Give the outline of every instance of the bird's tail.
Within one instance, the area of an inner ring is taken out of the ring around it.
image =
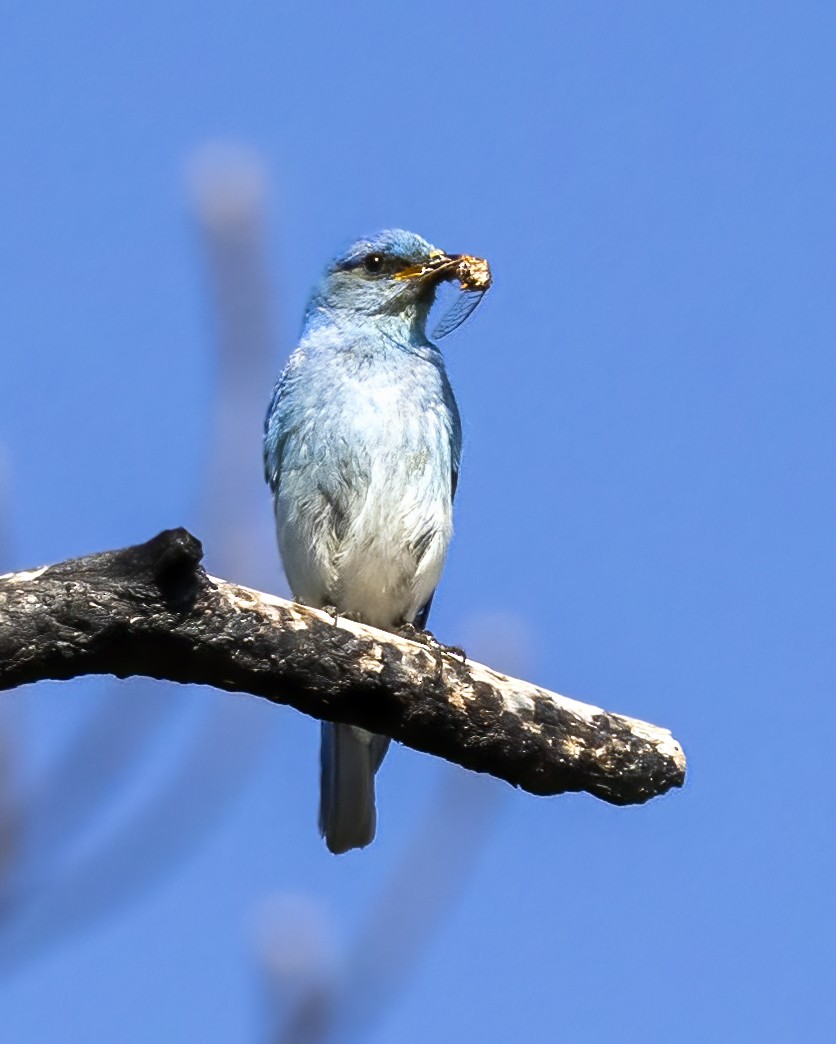
[[[368,845],[374,839],[376,822],[374,778],[389,745],[390,739],[349,725],[322,723],[321,742],[321,783],[319,829],[331,852],[338,854]]]

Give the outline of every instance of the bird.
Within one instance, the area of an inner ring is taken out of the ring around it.
[[[463,255],[447,254],[412,232],[391,228],[358,240],[331,261],[308,301],[300,339],[275,386],[266,417],[264,443],[265,478],[272,492],[280,556],[294,600],[386,630],[424,629],[452,535],[452,513],[461,457],[462,433],[460,414],[439,348],[427,336],[426,325],[439,283],[457,277]],[[352,725],[321,723],[319,828],[329,850],[337,855],[370,844],[376,832],[375,777],[391,740]]]

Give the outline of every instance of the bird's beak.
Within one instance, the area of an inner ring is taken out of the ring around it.
[[[415,279],[425,279],[439,282],[456,279],[460,282],[462,289],[473,289],[486,290],[491,284],[490,268],[486,260],[469,255],[449,254],[437,250],[430,253],[424,262],[410,266],[395,273],[394,278],[400,281]]]
[[[430,253],[425,261],[408,267],[395,273],[394,278],[399,281],[429,278],[440,281],[454,276],[454,269],[461,255],[449,255],[441,251],[437,250]]]

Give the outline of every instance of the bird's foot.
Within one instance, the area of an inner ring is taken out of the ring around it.
[[[432,632],[418,628],[411,624],[404,624],[396,632],[403,638],[423,645],[440,657],[444,655],[459,658],[463,664],[467,658],[466,652],[461,647],[452,645],[445,645],[436,638]]]
[[[461,663],[464,664],[467,662],[467,653],[461,646],[453,645],[442,646],[446,655],[460,659]]]
[[[361,615],[353,611],[344,611],[333,605],[328,604],[320,608],[320,610],[330,616],[335,627],[341,620],[351,621],[357,623],[363,623]]]

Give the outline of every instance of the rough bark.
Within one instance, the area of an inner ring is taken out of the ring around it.
[[[208,576],[201,566],[202,546],[189,532],[179,529],[164,532],[146,543],[0,577],[0,691],[44,679],[66,679],[87,674],[138,675],[253,694],[321,719],[354,724],[392,737],[408,746],[496,776],[538,795],[583,790],[616,805],[640,803],[684,782],[685,758],[681,748],[667,730],[575,701],[432,647],[309,608]]]

